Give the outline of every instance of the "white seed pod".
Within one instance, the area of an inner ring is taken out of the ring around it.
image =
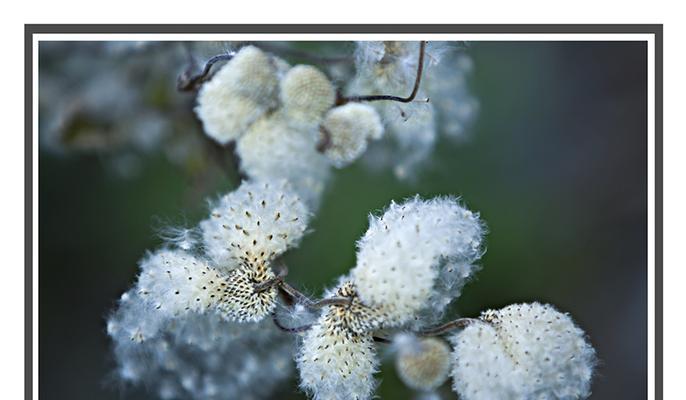
[[[137,285],[138,296],[155,307],[157,311],[171,317],[190,312],[196,312],[203,313],[209,309],[213,309],[220,301],[223,295],[227,282],[224,276],[205,262],[184,251],[163,249],[148,255],[140,264],[141,272]]]
[[[363,303],[371,307],[383,307],[387,313],[389,326],[405,323],[415,317],[418,312],[427,307],[444,307],[446,302],[430,302],[437,276],[443,275],[442,267],[459,263],[471,264],[480,258],[483,229],[478,216],[460,205],[455,198],[437,198],[426,201],[416,197],[400,204],[392,203],[381,217],[370,216],[368,230],[358,243],[357,263],[351,274]],[[445,291],[446,295],[456,296],[468,278],[472,269],[455,268],[450,290]]]
[[[270,183],[260,182],[243,182],[238,189],[222,197],[213,208],[208,219],[200,223],[206,253],[214,260],[220,270],[229,270],[241,264],[259,265],[267,263],[291,247],[296,245],[305,232],[309,216],[307,208],[286,182],[275,180]]]
[[[220,143],[224,144],[236,139],[242,135],[254,121],[269,110],[277,105],[278,73],[276,63],[271,60],[270,56],[253,46],[245,46],[213,76],[211,80],[203,84],[198,94],[196,112],[208,136]]]
[[[325,74],[315,67],[306,65],[297,65],[289,70],[280,82],[280,97],[286,114],[289,118],[301,123],[318,123],[321,119],[326,111],[334,105],[336,94],[335,90],[332,84]]]
[[[380,139],[383,133],[383,125],[380,117],[374,108],[368,105],[357,103],[349,103],[342,106],[331,109],[325,116],[320,129],[324,136],[324,153],[334,165],[339,168],[346,166],[358,158],[366,150],[368,141]]]
[[[454,336],[453,341],[455,345],[453,375],[455,379],[455,390],[466,399],[490,398],[488,394],[496,387],[503,393],[517,394],[518,398],[571,399],[587,398],[590,394],[590,385],[596,360],[594,348],[586,341],[584,332],[576,326],[569,316],[556,310],[552,305],[532,304],[515,304],[496,311],[490,310],[481,315],[484,322],[469,327]],[[483,373],[497,363],[503,368],[486,378]],[[475,351],[481,345],[478,356]],[[485,351],[484,346],[491,346]]]
[[[372,397],[376,384],[373,375],[378,369],[379,362],[377,358],[371,333],[357,333],[351,330],[348,321],[359,318],[356,313],[351,311],[345,306],[330,306],[325,308],[317,322],[304,335],[296,360],[300,375],[300,387],[316,400],[364,400]],[[352,283],[346,282],[334,293],[338,296],[348,296],[355,292]]]
[[[240,158],[240,166],[242,171],[253,180],[264,181],[287,180],[312,211],[316,209],[330,174],[330,165],[325,156],[316,150],[317,132],[314,126],[310,128],[293,126],[289,123],[289,119],[279,111],[259,119],[237,143],[236,151]]]
[[[397,349],[396,362],[396,371],[403,382],[410,388],[421,391],[431,391],[439,387],[447,380],[451,363],[451,349],[444,341],[434,337],[419,338],[409,334],[402,334],[395,338],[392,345]]]

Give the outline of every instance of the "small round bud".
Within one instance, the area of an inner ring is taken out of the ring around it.
[[[383,127],[380,116],[374,108],[366,104],[354,103],[349,103],[342,106],[333,108],[327,113],[321,126],[322,138],[324,153],[335,166],[340,168],[349,164],[363,154],[367,147],[368,141],[380,139],[383,133]]]
[[[207,82],[202,86],[198,94],[195,111],[202,123],[206,134],[219,143],[224,144],[236,139],[242,135],[255,120],[272,108],[276,106],[277,100],[278,77],[276,64],[271,60],[269,56],[253,46],[248,46],[243,48]]]
[[[412,337],[409,342],[406,340],[401,340],[402,343],[397,346],[396,369],[402,381],[410,388],[421,391],[430,391],[439,387],[447,380],[450,369],[450,347],[443,341],[439,339],[431,337],[427,338],[420,338]]]
[[[319,121],[327,110],[328,110],[334,105],[336,93],[333,85],[323,72],[312,66],[302,65],[297,65],[289,70],[283,78],[280,85],[280,95],[286,115],[290,118],[298,122],[305,123],[315,123]]]

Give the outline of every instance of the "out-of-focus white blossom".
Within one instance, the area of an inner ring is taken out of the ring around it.
[[[292,122],[282,111],[278,111],[259,119],[237,143],[236,151],[240,159],[240,169],[251,179],[257,181],[287,180],[312,211],[316,209],[330,174],[330,165],[326,157],[316,150],[318,135],[317,126],[302,126]]]
[[[285,75],[281,81],[280,86],[280,98],[283,105],[286,116],[298,123],[313,124],[317,124],[321,119],[326,111],[333,107],[336,97],[336,93],[332,84],[325,74],[315,67],[307,65],[297,65],[290,69]]]
[[[267,263],[291,247],[295,246],[304,234],[309,218],[308,209],[286,181],[275,180],[258,182],[243,182],[240,187],[224,196],[214,205],[209,218],[200,223],[205,246],[205,251],[221,269],[228,270],[243,264],[257,265]]]
[[[235,140],[245,133],[249,126],[261,116],[277,105],[278,76],[276,64],[272,60],[270,56],[253,46],[245,46],[215,74],[209,82],[204,83],[198,94],[196,112],[208,136],[222,144]]]
[[[367,321],[374,318],[373,312],[365,312],[359,303],[349,305],[334,305],[324,308],[318,321],[304,334],[296,360],[300,375],[300,387],[316,400],[363,400],[371,398],[376,385],[373,375],[378,369],[379,362],[377,358],[371,331],[364,329],[369,325],[373,326],[377,323]],[[354,285],[348,281],[344,281],[330,294],[341,297],[355,297]]]
[[[331,109],[326,115],[320,127],[325,136],[324,141],[325,145],[324,152],[333,165],[339,168],[346,166],[362,155],[366,149],[368,141],[381,139],[384,129],[379,115],[372,106],[359,103],[350,103]]]
[[[462,138],[476,115],[478,104],[466,87],[466,76],[471,70],[468,56],[461,53],[452,43],[429,41],[426,46],[421,84],[415,100],[409,103],[401,103],[390,101],[377,101],[372,104],[380,114],[385,125],[386,134],[384,139],[370,148],[366,160],[368,165],[377,168],[390,166],[397,177],[401,179],[413,177],[419,165],[427,159],[434,149],[438,136],[438,126],[447,126],[445,132],[449,137]],[[393,95],[402,97],[410,95],[417,75],[420,42],[389,41],[385,42],[357,42],[356,55],[357,76],[348,84],[347,93],[356,95],[377,94]]]
[[[182,319],[171,319],[158,312],[147,302],[132,291],[122,296],[118,309],[108,320],[108,332],[114,343],[114,353],[117,366],[117,375],[125,382],[138,385],[144,385],[163,399],[260,399],[269,397],[278,385],[290,376],[293,370],[292,355],[293,348],[288,337],[274,328],[270,320],[261,323],[239,324],[227,321],[216,314],[190,314]]]
[[[417,317],[417,313],[425,308],[430,308],[433,314],[440,313],[469,278],[472,267],[454,268],[460,263],[469,265],[479,259],[482,253],[483,227],[477,215],[463,207],[454,198],[437,198],[426,201],[417,197],[400,204],[392,203],[381,217],[370,216],[368,230],[358,243],[357,264],[351,274],[363,302],[372,307],[383,307],[388,316],[386,323],[390,325],[402,324]],[[449,287],[442,294],[434,291],[439,276],[443,277],[442,284],[449,283]]]
[[[590,385],[596,360],[595,351],[586,339],[583,331],[575,325],[569,315],[560,312],[550,305],[532,303],[511,305],[499,310],[490,310],[483,313],[480,321],[472,324],[451,338],[454,345],[452,374],[454,381],[454,390],[467,400],[500,398],[506,399],[582,399],[590,396]]]
[[[440,339],[433,337],[421,338],[409,333],[402,333],[394,336],[392,346],[396,349],[395,363],[397,372],[402,381],[409,387],[421,391],[431,391],[442,385],[448,378],[451,362],[451,350],[447,343]]]

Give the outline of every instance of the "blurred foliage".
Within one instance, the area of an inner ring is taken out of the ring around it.
[[[549,302],[570,313],[588,333],[602,361],[591,398],[644,399],[647,388],[647,266],[646,46],[641,42],[478,42],[469,44],[468,52],[474,59],[475,69],[471,87],[481,104],[480,117],[465,143],[440,142],[430,163],[414,183],[396,181],[390,171],[373,173],[359,164],[337,172],[312,225],[312,232],[285,259],[290,269],[289,282],[315,295],[355,264],[355,242],[366,229],[368,213],[379,211],[390,202],[418,193],[424,196],[459,194],[471,209],[479,211],[489,228],[483,268],[456,303],[450,316],[474,316],[486,308],[533,300]],[[193,225],[206,214],[206,200],[233,188],[236,177],[202,149],[197,167],[190,170],[156,150],[142,156],[138,173],[125,180],[111,170],[103,153],[58,154],[41,150],[39,162],[39,390],[44,399],[89,399],[149,398],[143,390],[122,390],[109,374],[113,366],[103,319],[137,274],[137,259],[161,243],[156,231],[166,226]],[[166,67],[165,78],[140,87],[145,102],[159,105],[163,116],[173,124],[180,111],[165,107],[171,96],[188,96],[173,92],[175,83],[171,78],[185,66],[154,63],[155,70]],[[413,394],[403,387],[387,361],[378,394],[385,399],[413,398]],[[310,43],[297,44],[299,49],[332,54],[337,45],[349,51],[348,44]],[[274,398],[302,398],[294,381]],[[199,137],[198,124],[188,124],[183,134]],[[41,113],[52,106],[41,99]],[[45,136],[45,125],[41,116],[40,134]],[[40,75],[60,80],[60,73],[44,75]],[[445,398],[455,398],[447,386]],[[41,62],[41,68],[58,68]]]

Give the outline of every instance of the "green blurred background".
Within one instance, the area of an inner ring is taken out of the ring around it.
[[[523,301],[547,301],[570,313],[589,335],[601,361],[593,387],[593,399],[646,399],[647,381],[647,51],[644,42],[472,42],[467,50],[476,65],[470,85],[482,108],[468,140],[459,144],[443,141],[415,183],[397,182],[390,172],[372,173],[359,164],[335,173],[309,235],[285,259],[290,268],[289,281],[315,295],[355,264],[355,242],[367,228],[367,214],[417,192],[423,196],[459,194],[471,209],[479,211],[489,228],[483,267],[458,300],[451,315],[476,316],[481,310]],[[206,213],[205,199],[230,190],[235,183],[220,171],[219,163],[200,162],[192,174],[152,150],[143,157],[136,174],[125,179],[108,168],[101,153],[58,154],[41,150],[39,164],[39,388],[42,399],[135,399],[152,398],[140,389],[122,391],[112,378],[113,363],[105,330],[105,317],[121,293],[133,282],[141,255],[161,244],[157,230],[167,225],[193,225]],[[410,399],[414,395],[401,385],[390,363],[386,363],[378,395],[385,399]],[[274,398],[302,398],[292,381]],[[170,96],[189,96],[174,93],[174,81],[164,81]],[[445,387],[446,398],[456,398]]]

